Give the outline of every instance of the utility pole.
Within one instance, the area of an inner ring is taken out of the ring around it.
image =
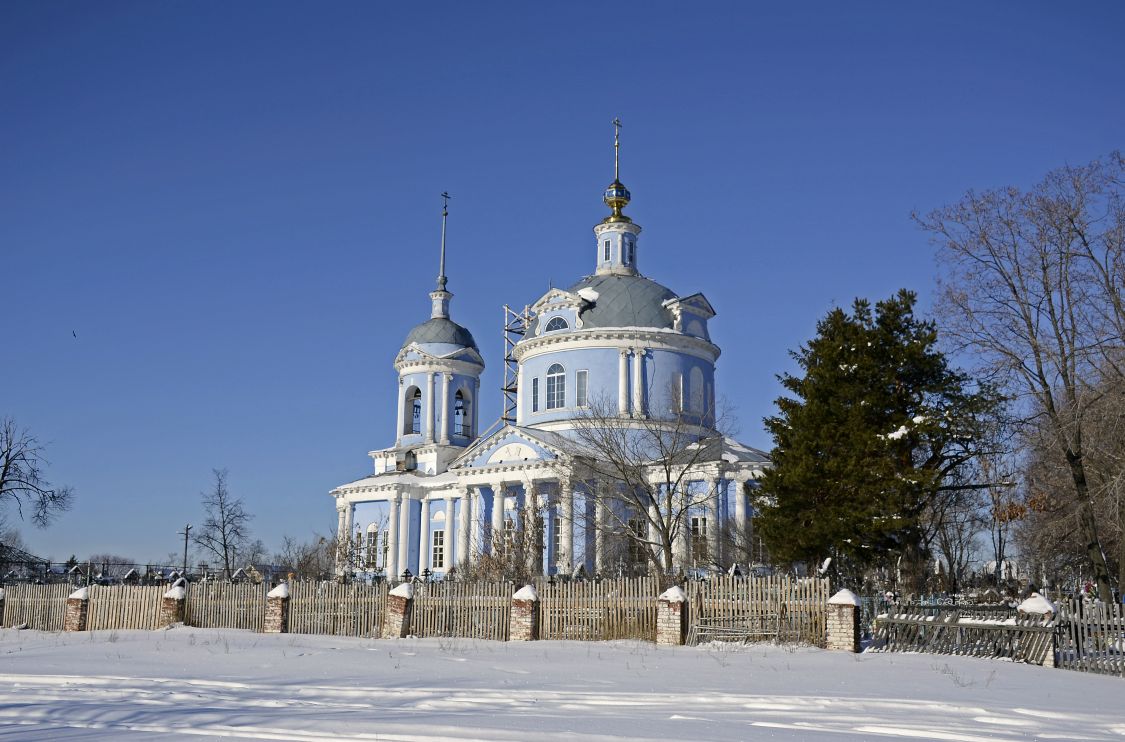
[[[187,561],[187,557],[189,534],[192,528],[191,524],[186,524],[184,530],[178,533],[182,534],[184,538],[183,558],[182,575],[186,581]]]

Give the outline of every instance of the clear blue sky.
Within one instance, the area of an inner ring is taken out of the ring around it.
[[[933,252],[908,215],[953,201],[968,188],[1029,184],[1053,167],[1090,160],[1125,144],[1125,3],[578,3],[574,4],[185,2],[7,2],[0,4],[0,267],[5,315],[0,407],[49,444],[50,479],[76,487],[77,505],[47,530],[21,529],[33,552],[58,559],[105,550],[147,561],[177,549],[177,529],[202,520],[198,501],[214,467],[230,469],[230,484],[256,514],[255,531],[272,548],[284,533],[303,537],[335,527],[331,487],[369,472],[368,450],[393,444],[393,356],[411,326],[427,318],[440,232],[440,191],[452,192],[449,270],[454,318],[472,329],[486,358],[482,420],[494,419],[500,408],[501,305],[531,303],[552,283],[566,285],[593,269],[592,225],[605,213],[599,195],[612,176],[612,117],[623,119],[622,178],[634,194],[629,213],[642,225],[641,270],[683,295],[702,290],[718,310],[719,390],[737,407],[742,441],[769,448],[762,424],[780,390],[775,378],[831,305],[911,287],[928,303],[933,286]]]

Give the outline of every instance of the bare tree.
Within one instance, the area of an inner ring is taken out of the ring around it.
[[[45,527],[56,514],[69,508],[73,498],[73,490],[69,487],[53,487],[45,478],[43,469],[47,464],[42,445],[28,430],[19,428],[12,418],[5,417],[0,420],[0,506],[13,505],[21,518],[25,517],[25,510],[30,513],[31,520],[41,527]]]
[[[995,373],[1024,403],[1023,420],[1039,429],[1065,462],[1085,555],[1102,600],[1111,601],[1111,578],[1100,535],[1087,461],[1091,411],[1104,395],[1099,383],[1107,374],[1125,379],[1123,336],[1125,329],[1125,206],[1123,202],[1124,159],[1119,153],[1084,167],[1066,167],[1048,174],[1045,180],[1026,193],[1014,188],[967,194],[960,202],[915,219],[934,237],[942,269],[940,309],[946,334],[980,354],[988,371]]]
[[[305,542],[288,535],[283,536],[281,547],[272,557],[274,562],[292,572],[298,579],[325,580],[332,574],[337,563],[337,554],[339,550],[335,537],[327,538],[314,533],[309,541]],[[358,558],[352,557],[352,563],[358,563]],[[348,549],[347,551],[354,554],[354,550]]]
[[[722,467],[722,435],[713,412],[634,418],[621,417],[614,402],[604,397],[591,400],[590,405],[573,419],[573,434],[563,446],[566,460],[560,464],[571,483],[589,483],[584,492],[596,505],[590,536],[598,538],[608,551],[619,550],[649,565],[653,574],[670,575],[675,571],[677,546],[690,532],[690,513],[718,495],[713,489]],[[683,560],[709,568],[715,568],[708,555],[690,547]],[[681,407],[672,394],[672,408]]]
[[[205,513],[205,520],[192,537],[193,542],[199,547],[211,554],[222,564],[225,578],[229,579],[234,571],[238,555],[244,551],[249,540],[249,521],[254,517],[245,510],[242,500],[233,496],[227,488],[227,470],[214,469],[213,473],[215,482],[211,491],[202,494],[202,503]]]

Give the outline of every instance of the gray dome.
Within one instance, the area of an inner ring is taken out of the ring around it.
[[[591,289],[597,293],[597,298],[580,315],[583,328],[636,327],[655,328],[672,328],[674,323],[672,314],[662,303],[677,296],[673,291],[643,276],[603,274],[588,276],[570,287],[568,291],[575,293],[582,289]]]
[[[449,318],[432,318],[414,327],[408,335],[402,347],[405,347],[415,342],[421,345],[432,344],[439,344],[454,345],[479,350],[469,330],[448,319]]]

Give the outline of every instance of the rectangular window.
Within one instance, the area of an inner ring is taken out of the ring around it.
[[[546,392],[546,410],[561,409],[565,404],[565,374],[561,372],[559,373],[548,373],[547,377]]]
[[[377,567],[378,546],[378,530],[371,530],[367,532],[366,541],[366,561],[365,566],[369,568],[373,568]]]
[[[587,396],[588,374],[588,370],[578,370],[576,373],[576,407],[587,407]]]
[[[532,386],[531,390],[532,402],[531,401],[532,412],[539,412],[539,379],[537,377],[532,379]]]
[[[435,530],[432,534],[432,555],[431,564],[434,569],[444,569],[444,530]]]
[[[646,561],[646,554],[645,556],[646,545],[638,540],[646,538],[648,523],[644,520],[639,518],[629,519],[628,526],[631,536],[628,546],[629,565],[635,567],[639,565],[643,565]]]
[[[695,563],[700,564],[705,564],[709,562],[707,543],[707,520],[705,516],[693,516],[691,519],[691,542],[692,558]]]
[[[604,243],[604,254],[603,261],[610,261],[611,249],[611,242],[607,239]]]

